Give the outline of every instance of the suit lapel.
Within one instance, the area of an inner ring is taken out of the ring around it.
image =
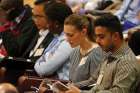
[[[39,37],[39,34],[36,34],[36,35],[29,46],[28,47],[26,51],[24,53],[22,57],[29,57],[29,54],[36,44]]]

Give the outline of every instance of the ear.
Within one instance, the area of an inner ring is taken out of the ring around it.
[[[82,30],[82,34],[85,35],[87,35],[87,28],[83,28]]]
[[[118,40],[119,36],[119,33],[118,32],[114,32],[113,35],[114,40]]]

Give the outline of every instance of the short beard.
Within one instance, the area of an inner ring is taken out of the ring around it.
[[[112,43],[108,46],[107,51],[108,52],[113,52],[113,51],[115,47],[116,46]]]

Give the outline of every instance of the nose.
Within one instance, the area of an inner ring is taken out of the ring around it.
[[[70,43],[71,40],[69,40],[71,39],[67,37],[66,40]]]
[[[38,22],[39,21],[35,18],[33,18],[33,19],[36,25]]]
[[[69,36],[66,34],[65,33],[65,38],[69,43],[70,40]]]

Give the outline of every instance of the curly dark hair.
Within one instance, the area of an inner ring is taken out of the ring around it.
[[[62,25],[64,24],[64,22],[65,18],[72,14],[72,12],[71,8],[67,5],[63,3],[55,2],[51,3],[46,3],[45,8],[45,12],[49,20],[57,21],[58,22]]]

